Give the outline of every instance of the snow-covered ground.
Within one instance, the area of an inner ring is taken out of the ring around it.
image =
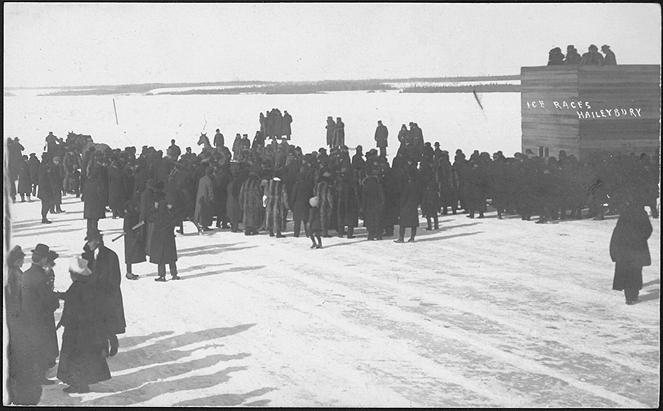
[[[391,239],[369,243],[362,227],[357,239],[323,238],[324,249],[311,251],[307,238],[255,236],[214,231],[199,237],[191,223],[185,223],[185,236],[177,236],[181,281],[155,282],[156,266],[145,262],[134,269],[140,280],[122,282],[128,332],[120,337],[120,352],[109,360],[113,379],[93,386],[90,394],[64,394],[62,384],[46,387],[41,402],[46,405],[368,406],[475,407],[657,407],[659,402],[659,352],[660,229],[657,221],[649,243],[653,265],[644,269],[644,287],[639,305],[625,306],[623,293],[611,290],[613,268],[608,252],[609,238],[617,219],[573,221],[542,225],[511,218],[500,221],[490,212],[485,220],[470,220],[463,215],[442,217],[440,231],[421,231],[414,244],[395,244]],[[59,251],[56,290],[68,288],[67,258],[81,252],[85,230],[81,202],[69,195],[62,206],[68,213],[52,216],[53,225],[40,225],[39,201],[13,206],[13,241],[29,251],[40,241]],[[106,243],[123,259],[123,241],[110,242],[121,230],[121,219],[100,220]]]

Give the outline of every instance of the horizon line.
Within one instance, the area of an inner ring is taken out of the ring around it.
[[[463,75],[451,76],[429,77],[409,77],[387,78],[369,78],[345,79],[296,80],[229,80],[188,82],[184,81],[160,82],[127,83],[111,84],[85,85],[34,86],[3,86],[3,90],[34,89],[64,89],[93,88],[99,88],[151,86],[158,85],[171,85],[175,84],[185,86],[208,85],[220,85],[234,83],[264,83],[268,84],[289,83],[308,83],[331,82],[349,82],[372,81],[379,82],[408,81],[419,81],[443,79],[461,79],[484,78],[507,77],[520,78],[520,73],[516,74],[478,75]]]

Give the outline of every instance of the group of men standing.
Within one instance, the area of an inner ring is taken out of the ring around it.
[[[327,116],[326,133],[326,143],[329,148],[337,148],[345,145],[345,131],[344,127],[345,125],[342,120],[341,117],[337,117],[335,122],[332,116]]]
[[[568,45],[566,57],[558,46],[549,51],[549,59],[547,64],[548,66],[557,65],[596,65],[603,66],[616,65],[616,57],[614,53],[608,45],[602,45],[601,50],[604,54],[599,53],[597,46],[592,44],[588,47],[588,51],[581,56],[578,52],[574,45]]]
[[[268,111],[264,114],[261,112],[259,116],[259,123],[260,127],[259,131],[264,138],[277,139],[282,139],[285,135],[285,139],[290,140],[292,132],[291,128],[291,124],[293,120],[291,115],[285,109],[282,115],[280,109],[274,108]]]
[[[18,405],[36,405],[39,401],[43,385],[51,385],[56,382],[47,378],[48,371],[55,366],[58,357],[57,378],[69,385],[64,391],[70,393],[89,392],[89,385],[111,378],[105,357],[116,355],[119,347],[117,335],[125,332],[126,325],[120,283],[121,275],[117,254],[103,245],[102,235],[98,232],[90,232],[86,237],[86,243],[81,257],[75,258],[69,269],[73,283],[67,292],[54,291],[54,268],[59,255],[44,244],[39,244],[31,251],[31,267],[23,273],[25,254],[20,246],[15,246],[7,256],[8,280],[5,290],[7,318],[9,337],[9,389],[10,403]],[[60,323],[55,324],[54,313],[60,306],[59,300],[65,301]],[[61,349],[59,349],[56,331],[61,326],[65,328]]]

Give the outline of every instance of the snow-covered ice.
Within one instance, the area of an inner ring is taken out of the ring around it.
[[[120,339],[120,352],[109,361],[113,379],[92,386],[92,393],[68,395],[62,392],[63,384],[44,387],[42,405],[92,405],[313,406],[495,407],[657,407],[659,389],[660,227],[657,219],[649,242],[653,264],[645,269],[640,304],[625,306],[623,293],[611,290],[614,266],[607,250],[616,217],[538,225],[515,218],[496,220],[494,211],[479,221],[461,215],[441,217],[441,230],[429,232],[421,228],[415,244],[395,244],[391,239],[369,243],[362,227],[356,239],[323,238],[324,249],[312,251],[306,238],[255,236],[215,231],[199,236],[191,223],[185,223],[185,235],[177,237],[181,281],[155,282],[156,265],[145,263],[134,266],[141,279],[121,282],[128,330]],[[54,224],[40,225],[39,201],[12,206],[13,241],[29,251],[38,242],[46,243],[60,254],[56,271],[56,289],[65,290],[69,284],[66,259],[81,252],[85,230],[81,201],[69,195],[62,201],[66,214],[50,216]],[[122,219],[100,220],[106,243],[123,260],[123,241],[110,242],[121,231]]]

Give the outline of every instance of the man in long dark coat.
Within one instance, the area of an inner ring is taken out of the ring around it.
[[[47,245],[38,244],[32,252],[32,266],[23,275],[21,311],[25,321],[21,322],[26,326],[26,344],[30,346],[30,351],[34,357],[42,384],[51,384],[55,382],[46,379],[45,374],[49,368],[53,367],[59,351],[54,316],[54,312],[59,306],[58,296],[53,289],[53,279],[52,268],[58,255],[51,251]]]
[[[615,265],[615,272],[613,282],[613,290],[624,290],[626,304],[631,305],[637,303],[639,291],[642,287],[642,267],[651,265],[651,257],[647,242],[652,232],[652,227],[648,217],[642,205],[635,201],[634,196],[630,196],[625,202],[626,203],[613,232],[610,243],[610,256]]]
[[[307,237],[310,235],[307,225],[310,205],[309,200],[313,194],[313,177],[311,172],[303,165],[297,177],[293,190],[293,194],[289,202],[293,212],[294,230],[294,237],[299,237],[302,223],[304,224],[304,230]]]
[[[336,118],[336,123],[334,131],[333,147],[340,147],[344,145],[345,145],[345,135],[344,124],[340,116]]]
[[[399,237],[395,242],[400,243],[404,243],[405,229],[411,227],[411,235],[408,242],[414,242],[417,228],[419,224],[418,208],[421,203],[422,192],[421,187],[421,180],[416,166],[413,161],[408,161],[407,167],[400,179],[401,194],[399,204],[400,204],[399,223]]]
[[[220,129],[216,129],[216,131],[213,142],[214,146],[219,150],[225,146],[224,141],[224,137],[222,133],[221,134]]]
[[[28,158],[27,156],[23,156],[19,161],[18,168],[18,191],[17,191],[21,198],[21,202],[25,202],[25,196],[27,195],[29,201],[31,201],[32,183],[29,167],[27,160]]]
[[[227,188],[230,178],[229,166],[227,165],[221,166],[216,168],[213,174],[213,179],[214,187],[213,185],[214,199],[214,214],[216,217],[216,227],[225,229],[229,228],[228,223],[228,219],[226,211],[227,203]]]
[[[101,299],[99,303],[102,315],[102,323],[105,334],[110,345],[109,356],[116,355],[119,345],[116,334],[124,334],[126,327],[122,295],[120,285],[122,276],[118,257],[116,253],[104,245],[101,233],[97,230],[91,230],[87,235],[82,257],[88,261],[88,266],[92,272],[92,281],[99,294]]]
[[[385,199],[381,221],[381,226],[383,227],[385,236],[390,237],[394,235],[394,226],[398,222],[400,198],[401,194],[396,171],[387,164],[381,168],[381,180],[384,193]]]
[[[49,176],[51,184],[53,196],[53,200],[51,204],[50,212],[57,214],[63,212],[61,208],[63,187],[64,178],[63,169],[61,165],[59,156],[53,157],[49,172]]]
[[[125,234],[124,239],[125,260],[126,268],[126,278],[132,280],[138,279],[138,275],[132,274],[132,265],[146,261],[145,246],[145,238],[146,228],[145,224],[135,229],[133,228],[140,223],[140,217],[139,194],[136,192],[132,199],[126,201],[124,211],[123,230]]]
[[[177,256],[174,228],[177,222],[177,218],[172,210],[172,205],[167,203],[163,196],[157,192],[157,202],[152,206],[156,209],[152,216],[152,220],[154,225],[153,234],[150,245],[150,250],[149,254],[151,263],[157,264],[158,276],[155,281],[165,282],[166,271],[165,266],[168,265],[172,280],[178,280],[182,278],[178,276],[176,264]]]
[[[358,226],[359,204],[357,189],[357,183],[349,169],[342,168],[336,179],[334,201],[335,199],[336,224],[338,236],[341,237],[346,234],[347,227],[347,239],[354,238],[354,228]]]
[[[118,160],[114,159],[108,169],[109,205],[112,211],[112,217],[114,218],[122,216],[122,209],[128,198],[125,187],[124,172]]]
[[[47,219],[47,215],[50,209],[55,197],[50,176],[50,173],[52,169],[47,153],[44,153],[39,171],[38,197],[41,201],[41,209],[42,223],[50,224],[52,222]]]
[[[287,140],[291,139],[292,130],[291,132],[291,124],[293,120],[291,115],[285,110],[283,115],[282,124],[282,135],[285,135]]]
[[[326,143],[328,147],[333,147],[335,128],[336,128],[336,124],[333,119],[332,116],[328,116],[326,122],[327,120],[326,129]]]
[[[35,153],[30,153],[30,156],[28,160],[29,170],[32,187],[32,196],[37,197],[37,190],[39,179],[39,170],[41,164]]]
[[[367,166],[367,175],[362,181],[362,208],[364,220],[364,224],[368,232],[368,240],[382,240],[382,235],[383,227],[381,223],[385,200],[384,192],[378,177],[380,171],[379,164],[377,159],[373,159]]]
[[[8,353],[7,357],[8,363],[8,382],[9,404],[22,405],[36,405],[39,401],[42,391],[40,383],[43,378],[43,374],[40,370],[36,357],[30,350],[31,341],[27,337],[26,329],[30,326],[26,322],[25,316],[22,312],[22,298],[23,273],[21,269],[24,263],[25,255],[20,246],[15,246],[9,253],[7,260],[8,274],[5,289],[5,302],[7,326],[9,336]]]
[[[438,165],[437,170],[439,187],[441,211],[441,215],[447,215],[449,206],[451,208],[452,214],[456,214],[458,206],[458,180],[457,175],[452,166],[449,160],[449,156],[447,151],[441,151],[438,161]]]
[[[379,156],[386,156],[386,149],[388,145],[388,131],[387,127],[383,124],[381,120],[379,120],[378,125],[376,129],[374,138],[376,142],[376,145],[379,149]]]
[[[102,166],[95,159],[88,165],[87,180],[84,189],[84,211],[83,216],[87,221],[87,231],[91,231],[98,230],[98,219],[105,218],[107,194],[104,189],[105,183],[105,174]]]

